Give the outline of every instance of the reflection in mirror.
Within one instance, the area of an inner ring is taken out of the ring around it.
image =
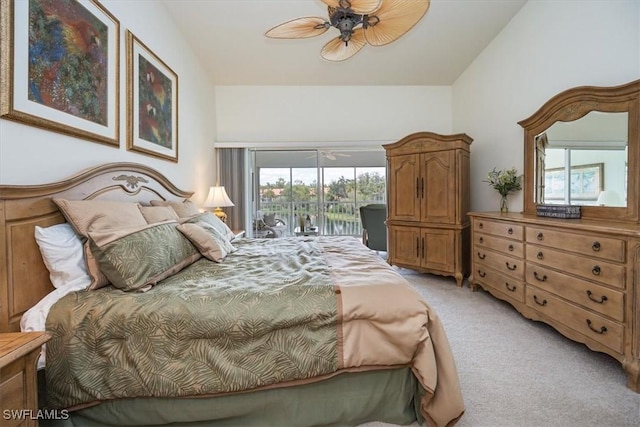
[[[535,180],[536,203],[561,204],[589,206],[604,206],[623,207],[627,206],[628,123],[628,112],[608,112],[592,111],[579,119],[568,122],[556,122],[544,132],[536,137],[535,171],[538,175]]]
[[[608,87],[582,86],[568,89],[553,96],[528,118],[518,122],[524,128],[524,177],[523,181],[524,207],[523,214],[536,215],[538,205],[550,203],[568,203],[581,205],[581,220],[626,222],[640,224],[640,79],[623,85]],[[617,195],[617,201],[610,198],[610,194]]]

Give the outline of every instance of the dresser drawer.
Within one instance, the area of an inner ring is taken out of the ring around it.
[[[532,243],[543,245],[574,252],[591,257],[595,257],[612,261],[625,262],[625,241],[620,239],[586,234],[578,234],[563,230],[558,230],[539,227],[527,227],[526,232],[526,241]]]
[[[547,247],[526,244],[526,255],[527,261],[531,261],[537,263],[569,273],[577,275],[587,279],[619,288],[624,289],[625,285],[625,270],[623,265],[615,264],[611,262],[591,258],[554,250]]]
[[[474,219],[474,232],[480,232],[495,235],[502,237],[506,237],[518,240],[523,240],[523,226],[510,223],[508,223],[483,219]]]
[[[524,259],[513,258],[494,251],[488,250],[480,246],[474,246],[472,255],[473,257],[474,269],[477,267],[486,267],[494,269],[498,272],[521,281],[524,281]]]
[[[481,286],[490,288],[520,303],[524,303],[525,289],[525,284],[511,277],[509,277],[483,265],[477,265],[473,273],[475,281],[481,284]]]
[[[570,304],[559,298],[551,294],[533,286],[527,284],[526,291],[526,305],[535,310],[559,322],[583,335],[608,347],[618,353],[623,353],[623,347],[624,327],[620,324],[605,318],[595,313]]]
[[[526,268],[526,279],[527,283],[532,284],[538,287],[584,307],[585,308],[597,312],[620,322],[624,322],[624,296],[622,292],[618,291],[602,286],[562,273],[547,268],[533,263],[527,263]]]
[[[510,255],[522,258],[524,255],[524,244],[520,241],[515,241],[478,232],[474,232],[474,240],[473,242],[474,246],[481,246]]]

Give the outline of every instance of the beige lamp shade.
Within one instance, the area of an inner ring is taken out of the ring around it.
[[[222,221],[226,222],[227,216],[221,209],[223,207],[229,207],[234,206],[233,202],[229,198],[224,187],[225,186],[211,186],[208,195],[204,203],[204,207],[214,207],[214,214],[219,217]]]
[[[626,206],[622,196],[618,191],[614,190],[605,190],[600,192],[596,204],[600,206]]]

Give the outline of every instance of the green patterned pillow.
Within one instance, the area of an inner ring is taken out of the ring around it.
[[[146,290],[158,282],[174,274],[199,259],[201,255],[197,248],[177,230],[178,221],[169,221],[150,225],[120,229],[89,232],[89,241],[91,249],[97,260],[101,270],[114,286],[125,291],[140,290]]]
[[[213,227],[229,242],[235,238],[235,233],[221,220],[216,216],[209,212],[205,212],[190,218],[184,222],[188,223],[205,222]]]

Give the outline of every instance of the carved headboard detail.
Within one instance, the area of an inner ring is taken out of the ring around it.
[[[150,167],[134,163],[110,163],[85,170],[65,180],[48,184],[36,185],[16,185],[0,186],[0,332],[18,331],[21,315],[54,289],[49,279],[49,273],[44,264],[34,236],[35,226],[46,227],[66,221],[50,199],[57,197],[73,200],[104,200],[137,202],[147,205],[153,199],[170,200],[183,200],[190,197],[194,193],[180,190],[163,175]]]

